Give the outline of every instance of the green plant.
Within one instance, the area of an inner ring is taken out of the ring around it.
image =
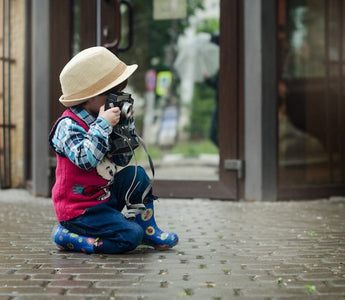
[[[192,103],[192,107],[190,123],[185,129],[190,135],[191,139],[195,140],[209,138],[210,127],[211,123],[212,115],[214,108],[216,104],[216,91],[204,83],[196,83],[195,86],[194,95]]]
[[[159,146],[153,145],[147,145],[148,151],[152,159],[161,159],[163,156],[163,154]],[[142,146],[135,151],[136,158],[138,162],[148,161],[147,160],[147,155]],[[134,159],[131,160],[134,161]]]
[[[316,291],[316,287],[313,285],[305,285],[305,286],[307,289],[309,293],[315,292]]]
[[[218,150],[217,147],[209,140],[205,139],[195,142],[188,142],[176,144],[173,148],[171,152],[171,153],[176,154],[181,154],[188,157],[195,157],[201,154],[218,154]]]

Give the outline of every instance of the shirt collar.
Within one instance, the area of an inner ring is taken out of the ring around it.
[[[86,122],[86,123],[89,127],[96,119],[96,118],[87,112],[83,107],[78,105],[78,106],[71,107],[71,111],[76,114],[79,118]]]

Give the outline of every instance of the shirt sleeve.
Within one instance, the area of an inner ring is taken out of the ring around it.
[[[65,118],[61,120],[57,126],[55,133],[52,139],[52,143],[56,152],[60,155],[67,158],[78,167],[85,170],[89,170],[97,166],[102,160],[109,147],[108,138],[112,130],[112,128],[108,122],[102,117],[98,117],[91,125],[88,132],[77,123],[77,122],[70,118]]]

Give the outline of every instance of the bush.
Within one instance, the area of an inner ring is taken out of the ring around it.
[[[192,101],[191,124],[185,129],[190,135],[191,140],[208,139],[210,138],[210,130],[212,115],[214,108],[216,104],[216,94],[215,90],[203,83],[195,84],[194,96]]]

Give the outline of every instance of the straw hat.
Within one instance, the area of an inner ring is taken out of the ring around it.
[[[116,86],[129,78],[138,67],[136,64],[130,65],[128,66],[120,60],[110,51],[103,47],[98,46],[86,49],[80,52],[69,61],[63,69],[60,75],[60,81],[63,95],[61,96],[59,100],[64,106],[69,107],[85,102],[89,98],[96,96]]]

